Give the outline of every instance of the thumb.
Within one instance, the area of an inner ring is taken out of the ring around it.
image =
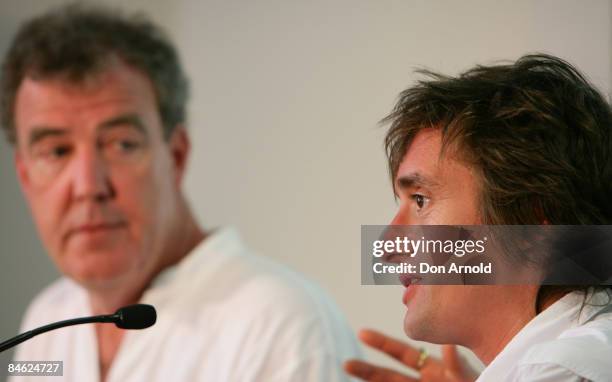
[[[456,347],[455,345],[442,345],[442,361],[446,368],[454,372],[462,372],[463,366]]]

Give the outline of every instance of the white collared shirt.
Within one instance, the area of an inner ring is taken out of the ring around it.
[[[506,346],[488,366],[479,377],[478,382],[500,381],[553,382],[572,382],[583,381],[608,382],[612,381],[612,304],[606,290],[590,294],[585,304],[584,294],[577,292],[569,293],[546,309],[530,321]]]
[[[334,303],[317,287],[293,272],[264,258],[250,254],[234,230],[224,229],[208,237],[178,264],[161,272],[140,301],[156,306],[158,316],[156,325],[145,330],[127,331],[107,375],[107,382],[126,381],[348,381],[341,367],[343,360],[360,355],[356,339]],[[40,335],[18,346],[16,360],[46,361],[61,360],[64,368],[62,381],[99,381],[97,344],[93,325],[80,325],[60,329]],[[39,295],[29,308],[22,326],[24,331],[52,322],[91,315],[86,292],[73,282],[65,278],[55,283]],[[45,381],[44,377],[15,377],[14,381]],[[57,381],[58,377],[50,377],[49,381]]]

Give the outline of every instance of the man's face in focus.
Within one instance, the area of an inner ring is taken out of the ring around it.
[[[476,225],[481,224],[478,205],[479,189],[474,172],[461,162],[450,147],[441,157],[441,131],[432,128],[420,131],[410,145],[398,169],[395,181],[395,190],[400,201],[400,207],[391,224],[398,225]],[[462,334],[456,331],[465,328],[462,323],[469,324],[482,308],[482,298],[491,298],[489,288],[481,286],[429,285],[414,284],[407,287],[402,300],[407,308],[404,323],[404,329],[407,335],[413,339],[439,343],[459,343]]]
[[[15,121],[17,140],[15,157],[18,175],[43,242],[60,271],[86,286],[103,288],[136,279],[156,266],[159,255],[172,232],[183,163],[177,160],[176,147],[164,140],[156,98],[151,82],[145,75],[116,59],[81,83],[72,83],[59,78],[36,80],[26,77],[18,89],[15,106]]]

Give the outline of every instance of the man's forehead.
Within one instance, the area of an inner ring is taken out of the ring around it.
[[[71,129],[89,126],[96,129],[110,120],[127,116],[139,116],[140,127],[156,124],[151,118],[159,119],[156,98],[152,84],[144,74],[121,62],[116,62],[80,82],[75,83],[66,78],[56,77],[41,79],[26,77],[18,89],[14,113],[17,141],[20,146],[31,140],[32,131],[36,129]],[[155,113],[155,117],[147,117],[150,111]]]
[[[118,77],[107,74],[94,76],[79,82],[72,82],[59,77],[40,79],[29,77],[24,78],[18,90],[15,105],[16,117],[26,109],[25,116],[38,112],[66,109],[77,114],[79,105],[90,106],[93,100],[103,100],[112,95],[114,99],[120,96],[126,98],[130,97],[132,92],[129,87],[118,82]],[[118,90],[125,87],[124,91]],[[114,86],[113,82],[120,86]]]
[[[412,182],[416,184],[435,186],[439,186],[449,182],[456,182],[458,177],[465,179],[468,177],[472,178],[472,169],[464,161],[460,160],[457,149],[451,145],[444,147],[443,142],[443,138],[441,130],[436,128],[428,128],[420,131],[414,138],[408,147],[404,156],[399,166],[395,181],[398,186],[400,181],[406,183]]]
[[[94,92],[111,82],[115,81],[120,85],[130,82],[132,88],[134,79],[153,90],[151,81],[149,77],[141,71],[120,59],[114,56],[109,56],[103,60],[86,68],[70,68],[64,71],[60,71],[48,73],[44,73],[37,71],[31,71],[27,72],[16,92],[18,92],[27,85],[37,84],[40,87],[51,87],[64,89],[70,91],[83,93]],[[131,87],[125,86],[127,90]]]
[[[418,132],[407,148],[403,158],[400,164],[397,172],[396,179],[403,177],[417,175],[422,178],[431,178],[436,176],[441,158],[440,154],[442,145],[442,135],[439,129],[424,129]]]
[[[105,66],[104,70],[98,71],[80,81],[75,82],[61,76],[54,76],[49,78],[25,77],[18,89],[15,104],[15,114],[16,120],[19,116],[26,117],[35,112],[43,112],[48,110],[68,108],[71,113],[77,113],[79,107],[95,106],[96,102],[114,101],[125,102],[131,100],[135,103],[150,101],[156,106],[154,90],[151,83],[145,75],[125,64],[117,63],[110,66]]]

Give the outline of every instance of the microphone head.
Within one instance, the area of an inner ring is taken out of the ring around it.
[[[125,329],[143,329],[152,326],[156,321],[156,311],[153,306],[146,304],[136,304],[119,308],[113,316],[115,325],[120,328]]]

